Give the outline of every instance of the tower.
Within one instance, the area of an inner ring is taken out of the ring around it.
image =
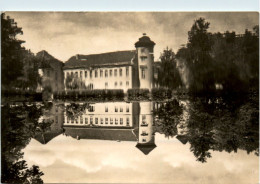
[[[155,143],[154,128],[153,121],[153,117],[152,113],[153,109],[152,102],[140,102],[140,108],[139,123],[138,142],[136,146],[136,147],[146,155],[150,153],[156,146]]]
[[[138,39],[140,40],[139,41],[135,43],[135,45],[137,52],[138,65],[140,88],[147,89],[151,90],[153,86],[153,68],[154,58],[153,51],[155,43],[144,33],[142,37]]]

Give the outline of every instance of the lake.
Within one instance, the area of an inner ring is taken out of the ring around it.
[[[259,178],[259,112],[258,97],[237,98],[233,97],[219,97],[205,98],[180,98],[159,102],[150,101],[86,102],[63,102],[43,103],[39,102],[15,103],[2,105],[2,182],[17,183],[28,181],[51,183],[257,183]]]

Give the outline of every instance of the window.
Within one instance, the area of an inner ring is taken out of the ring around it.
[[[99,71],[95,70],[95,78],[99,77],[98,76],[98,72]]]
[[[145,61],[147,57],[148,56],[141,56],[140,59],[141,57],[141,61]]]
[[[145,79],[145,69],[143,67],[141,71],[142,73],[142,78]]]
[[[129,116],[128,118],[127,116],[126,121],[127,126],[129,126]]]
[[[117,87],[117,82],[115,82],[115,87]]]
[[[121,106],[120,108],[120,112],[123,112],[123,108]]]
[[[100,70],[100,77],[103,77],[103,70]]]
[[[105,106],[105,112],[108,112],[108,106]]]
[[[87,71],[85,71],[85,78],[87,78]]]
[[[92,78],[92,69],[90,72],[90,78]]]
[[[88,124],[88,118],[85,118],[85,124]]]
[[[122,81],[120,81],[120,86],[122,86]]]
[[[105,77],[108,77],[108,72],[109,71],[105,70]]]
[[[100,119],[101,123],[102,125],[103,123],[103,118]]]
[[[142,115],[142,122],[145,123],[146,121],[146,115]]]
[[[120,118],[120,125],[124,124],[123,123],[123,118]]]
[[[129,81],[126,81],[126,85],[128,88],[129,84]]]
[[[116,78],[117,74],[117,69],[114,69],[114,75]]]
[[[117,126],[118,122],[118,119],[116,117],[115,119],[115,123]]]
[[[75,123],[78,124],[78,119],[75,119]]]
[[[119,74],[121,77],[122,75],[122,69],[120,67]]]
[[[141,48],[141,53],[144,53],[145,52],[145,48]]]
[[[113,118],[110,118],[110,124],[113,124]]]
[[[98,118],[95,118],[95,124],[98,124]]]
[[[90,124],[93,124],[93,119],[94,118],[90,117]]]
[[[129,106],[126,106],[126,112],[129,112]]]
[[[89,111],[90,112],[94,112],[95,110],[94,106],[90,106]]]
[[[126,67],[126,76],[129,76],[129,67]]]
[[[82,78],[82,71],[80,71],[80,78]]]
[[[118,112],[118,108],[119,107],[115,106],[115,112]]]
[[[75,77],[78,77],[78,72],[75,72]]]
[[[105,89],[109,88],[108,87],[108,83],[106,81],[105,85]]]
[[[110,71],[110,76],[111,78],[113,71],[112,73],[112,69],[110,69],[109,73]]]
[[[108,118],[105,118],[105,124],[108,124]]]
[[[146,139],[142,139],[142,142],[146,142]]]
[[[84,118],[80,117],[80,124],[83,124],[83,119]]]

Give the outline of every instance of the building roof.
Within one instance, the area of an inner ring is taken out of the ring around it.
[[[96,67],[101,66],[120,65],[129,65],[131,64],[131,60],[135,58],[136,52],[135,50],[129,50],[125,51],[120,51],[104,53],[100,54],[84,55],[77,55],[70,58],[65,64],[64,69],[77,68],[81,68]]]
[[[35,135],[34,138],[36,140],[42,144],[46,144],[54,138],[62,133],[62,130],[55,132],[40,133]]]
[[[153,47],[155,44],[155,42],[151,41],[151,40],[147,35],[146,37],[146,33],[143,33],[143,35],[140,39],[139,37],[139,41],[135,43],[135,47]]]
[[[65,64],[63,63],[57,59],[55,58],[46,51],[44,50],[41,51],[36,54],[36,56],[40,61],[40,67],[38,68],[50,69],[54,69],[61,68],[62,64],[63,65]]]
[[[94,128],[90,128],[64,127],[65,131],[65,134],[70,136],[74,138],[83,139],[92,139],[105,140],[124,141],[137,141],[137,138],[133,131],[133,129],[118,129]]]
[[[146,155],[148,155],[153,149],[157,147],[154,142],[152,143],[141,144],[139,143],[135,146]]]
[[[188,137],[185,135],[177,135],[176,137],[182,144],[186,144],[188,141]]]

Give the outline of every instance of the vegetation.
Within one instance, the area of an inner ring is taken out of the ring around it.
[[[225,93],[244,92],[249,92],[248,89],[249,86],[258,91],[259,79],[259,70],[258,72],[259,64],[259,30],[258,26],[254,26],[254,33],[246,30],[244,35],[238,35],[234,32],[227,32],[223,34],[217,33],[209,33],[208,30],[210,23],[206,22],[204,18],[198,18],[193,24],[188,34],[188,44],[184,47],[178,50],[176,57],[187,69],[184,74],[187,75],[187,79],[190,92],[194,94],[215,92],[216,88],[216,84],[222,87]]]
[[[190,149],[199,162],[206,162],[211,156],[211,151],[216,151],[237,152],[237,149],[246,150],[248,154],[252,152],[259,156],[259,117],[258,94],[255,95],[241,98],[240,96],[210,97],[198,97],[190,99],[185,107],[180,106],[178,101],[171,101],[163,103],[157,111],[154,111],[155,122],[157,131],[164,134],[167,137],[177,136],[178,140],[186,140],[190,145]],[[182,117],[185,111],[189,116],[183,125]]]
[[[16,22],[12,19],[5,15],[5,13],[2,13],[1,16],[1,63],[2,70],[1,74],[2,82],[2,89],[10,90],[12,89],[31,90],[35,90],[37,86],[38,82],[40,82],[40,77],[38,74],[38,62],[34,55],[30,51],[21,46],[24,41],[17,39],[17,35],[23,34],[22,28],[18,27]]]
[[[24,105],[16,107],[10,107],[10,105],[6,105],[1,107],[1,120],[2,124],[1,139],[2,143],[1,150],[2,155],[1,164],[1,182],[4,183],[43,183],[41,177],[43,174],[40,170],[38,166],[34,165],[31,167],[29,169],[25,160],[23,160],[23,153],[21,150],[27,146],[31,139],[36,133],[39,126],[38,120],[42,113],[42,107],[38,107],[35,105],[30,106]]]
[[[160,57],[161,60],[160,67],[158,74],[158,84],[162,87],[164,87],[170,89],[175,89],[181,86],[182,84],[179,72],[177,68],[177,63],[174,52],[173,53],[172,49],[168,49],[168,46],[163,52]]]

